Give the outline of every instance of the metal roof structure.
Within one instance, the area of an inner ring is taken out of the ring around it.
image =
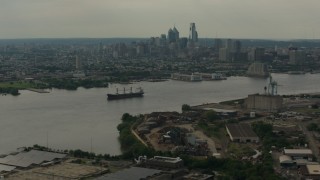
[[[313,154],[311,150],[312,149],[284,149],[284,154],[289,155],[311,155]]]
[[[162,172],[161,170],[152,169],[136,167],[131,167],[131,168],[120,171],[114,173],[108,174],[104,176],[94,179],[97,180],[129,180],[127,179],[133,180],[137,180],[144,179],[151,176],[158,174]]]
[[[67,156],[66,155],[66,154],[55,153],[51,152],[41,151],[36,150],[32,150],[27,152],[22,152],[16,155],[9,155],[3,158],[0,158],[0,164],[8,165],[13,166],[25,168],[28,167],[33,164],[40,164],[47,161],[51,161],[55,159],[61,159]]]
[[[312,175],[320,175],[320,165],[306,165],[306,167],[308,171],[309,174]]]
[[[252,129],[250,125],[246,124],[227,124],[226,126],[230,133],[233,137],[258,137],[254,131]]]
[[[173,163],[181,162],[183,160],[179,157],[175,158],[170,157],[158,156],[154,156],[154,158],[152,159],[159,161],[163,161]]]
[[[0,172],[8,172],[12,171],[17,167],[12,166],[2,165],[0,163]]]
[[[289,156],[285,155],[281,155],[280,157],[279,155],[279,160],[281,164],[292,164],[293,162],[292,158]]]

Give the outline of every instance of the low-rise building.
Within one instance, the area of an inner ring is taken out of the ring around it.
[[[202,81],[202,77],[199,75],[192,74],[190,75],[177,73],[173,73],[172,75],[171,73],[171,79],[175,80],[186,81]]]
[[[228,133],[231,140],[231,141],[238,142],[253,142],[257,143],[259,142],[259,138],[256,134],[252,129],[250,125],[246,124],[227,124],[226,127],[227,133]]]
[[[183,176],[183,180],[212,180],[214,179],[214,175],[211,175],[199,173],[190,173],[190,174]]]
[[[96,180],[126,180],[128,179],[137,180],[150,178],[153,176],[155,176],[160,174],[163,172],[160,170],[152,169],[137,167],[133,167],[126,169],[113,173],[107,174],[103,176],[96,178]]]
[[[253,110],[264,111],[272,112],[276,112],[283,108],[283,100],[282,96],[278,95],[267,95],[255,94],[251,94],[253,95],[248,95],[248,97],[245,101],[245,105],[247,109]]]
[[[146,160],[146,165],[147,167],[162,168],[167,168],[174,169],[183,167],[183,161],[182,159],[178,157],[176,158],[160,156],[153,156],[155,157]]]
[[[319,164],[317,165],[309,165],[301,166],[300,169],[300,174],[302,175],[303,179],[309,179],[316,180],[320,180],[320,166]]]
[[[309,149],[284,149],[284,154],[292,158],[293,160],[298,159],[309,159],[307,160],[312,161],[313,155],[312,151]]]
[[[280,165],[285,167],[294,165],[294,163],[291,157],[287,155],[282,155],[278,157],[280,158],[279,159]]]

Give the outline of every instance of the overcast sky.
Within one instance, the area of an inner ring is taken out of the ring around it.
[[[213,37],[228,38],[256,38],[279,39],[320,38],[320,0],[0,0],[0,38],[57,38],[80,37],[100,38],[123,37],[143,37],[158,36],[163,33],[166,34],[169,28],[175,26],[180,32],[180,36],[188,36],[188,29],[190,22],[195,22],[197,29],[200,38],[204,37],[215,38]]]

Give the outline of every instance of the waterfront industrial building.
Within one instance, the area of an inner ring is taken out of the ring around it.
[[[253,95],[248,95],[248,99],[247,97],[245,101],[245,106],[247,109],[261,111],[276,112],[282,109],[283,107],[283,100],[282,96],[278,95],[259,94],[251,94]]]
[[[202,77],[199,75],[192,74],[190,75],[177,73],[173,73],[172,75],[171,73],[171,79],[175,80],[186,81],[202,81]]]
[[[3,173],[11,172],[15,170],[17,168],[13,166],[4,165],[0,164],[0,174]]]
[[[193,73],[193,75],[200,76],[201,76],[201,79],[204,80],[226,80],[227,78],[221,73]]]
[[[166,168],[175,169],[183,167],[183,161],[182,159],[178,157],[176,158],[169,157],[157,156],[153,156],[155,157],[146,160],[146,165],[147,167],[160,168]]]
[[[39,165],[45,162],[49,162],[51,161],[64,159],[66,156],[66,154],[62,154],[58,153],[41,151],[35,150],[30,150],[32,151],[25,152],[21,152],[15,155],[9,155],[0,159],[0,164],[4,165],[9,166],[20,168],[28,168],[32,166],[33,165]]]
[[[268,77],[270,74],[268,70],[268,68],[266,64],[255,62],[256,63],[251,64],[248,69],[247,74],[248,76],[257,77]]]
[[[244,104],[245,108],[250,109],[248,110],[258,111],[277,112],[283,108],[283,97],[277,94],[277,91],[278,83],[272,79],[272,76],[270,76],[268,86],[264,87],[265,92],[263,93],[265,94],[252,94],[247,96],[249,97],[245,99],[245,103]]]
[[[139,167],[132,167],[113,173],[102,176],[96,179],[97,180],[123,180],[130,179],[134,180],[147,179],[159,180],[166,179],[174,179],[174,177],[178,177],[181,179],[183,175],[189,174],[187,170],[183,168],[183,160],[178,157],[176,158],[160,156],[154,156],[154,157],[149,159],[148,160],[146,156],[140,156],[136,162]]]
[[[249,142],[253,142],[257,143],[259,142],[259,138],[256,134],[252,129],[250,125],[246,124],[227,124],[226,127],[227,132],[231,140],[231,141],[236,142],[244,142],[242,143]]]

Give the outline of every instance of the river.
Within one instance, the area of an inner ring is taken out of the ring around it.
[[[116,155],[121,153],[118,139],[118,132],[116,127],[120,122],[122,114],[127,112],[133,114],[147,113],[155,111],[180,111],[182,104],[187,104],[194,105],[206,103],[217,102],[245,97],[249,94],[256,93],[263,93],[264,87],[268,84],[268,80],[264,79],[243,77],[230,77],[228,80],[220,81],[184,82],[180,81],[148,82],[140,82],[128,85],[111,84],[108,88],[98,88],[86,89],[80,88],[75,91],[71,91],[54,89],[49,93],[41,94],[29,91],[21,91],[21,95],[16,97],[9,95],[0,97],[0,154],[6,153],[14,150],[19,147],[37,144],[54,149],[81,149],[87,151],[92,151],[98,153],[105,153]],[[320,74],[291,75],[283,74],[273,74],[273,78],[279,83],[278,94],[291,94],[320,92]],[[130,86],[135,87],[142,87],[146,93],[143,98],[136,98],[111,101],[107,101],[106,97],[106,93],[114,93],[117,88],[121,89],[125,86],[128,90]]]

